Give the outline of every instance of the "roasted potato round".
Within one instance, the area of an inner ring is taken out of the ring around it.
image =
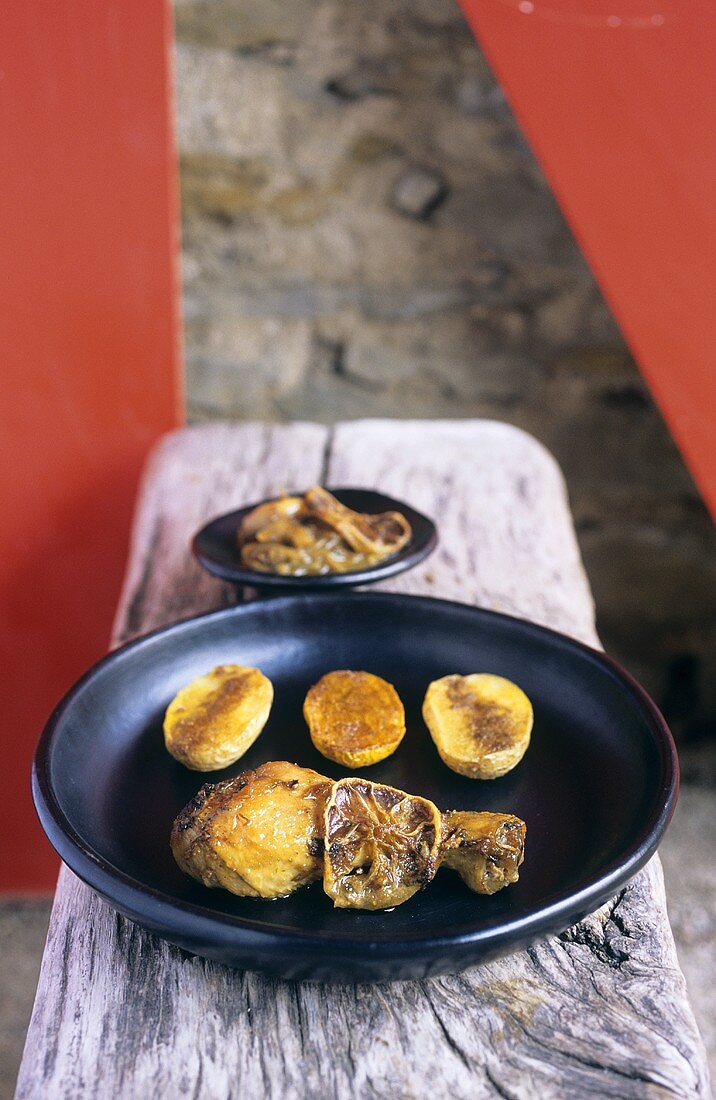
[[[350,768],[360,768],[376,763],[393,753],[400,743],[405,733],[405,718],[403,705],[395,689],[390,683],[371,673],[338,669],[327,674],[307,692],[303,710],[313,743],[320,753],[329,759]]]
[[[273,761],[219,784],[206,784],[176,818],[171,835],[171,849],[180,868],[208,887],[222,887],[237,895],[270,898],[284,896],[320,877],[323,870],[323,844],[324,812],[330,789],[330,780],[320,774],[284,761]]]
[[[441,865],[455,869],[470,889],[480,894],[492,894],[518,880],[518,870],[524,858],[526,823],[513,815],[487,812],[449,811],[443,814],[443,837],[441,851]]]
[[[167,709],[163,725],[166,748],[173,757],[192,770],[211,771],[222,769],[237,761],[256,739],[266,724],[273,701],[272,683],[256,668],[233,665],[221,665],[198,677],[178,692]]]
[[[439,809],[427,799],[360,778],[347,778],[333,784],[325,813],[324,891],[333,899],[334,906],[372,910],[395,907],[407,900],[434,878],[440,853],[442,823]]]
[[[444,763],[453,770],[470,778],[491,779],[505,775],[521,760],[529,744],[533,722],[533,710],[529,699],[517,685],[500,676],[483,673],[464,676],[449,675],[432,682],[427,689],[423,705],[423,717]]]

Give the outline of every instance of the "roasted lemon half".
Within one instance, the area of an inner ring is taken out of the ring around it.
[[[338,669],[327,674],[307,692],[303,710],[314,746],[327,758],[349,768],[365,767],[384,759],[396,750],[405,733],[405,717],[403,705],[395,689],[390,683],[371,673]]]
[[[270,898],[284,896],[320,877],[323,871],[323,843],[324,813],[330,790],[330,780],[316,772],[282,761],[273,761],[219,784],[206,784],[176,818],[171,835],[171,849],[180,868],[208,887],[222,887],[237,895]]]
[[[453,770],[470,778],[491,779],[505,775],[521,760],[529,745],[533,721],[533,710],[529,699],[517,685],[500,676],[483,673],[464,676],[451,674],[433,682],[428,687],[423,705],[423,717],[444,763]]]
[[[518,880],[518,870],[524,858],[526,824],[514,815],[487,812],[449,811],[443,814],[443,833],[441,865],[455,869],[470,889],[480,894],[492,894]]]
[[[199,771],[212,771],[224,768],[237,761],[256,739],[266,724],[273,701],[273,685],[258,669],[236,665],[221,665],[196,678],[178,693],[167,708],[163,726],[166,747],[169,753],[188,768]]]
[[[435,875],[440,855],[442,824],[440,812],[431,801],[388,786],[371,782],[362,778],[348,778],[333,783],[325,814],[324,890],[332,898],[334,906],[372,910],[391,908],[404,902],[425,886]]]

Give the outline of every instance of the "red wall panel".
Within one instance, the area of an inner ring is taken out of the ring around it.
[[[706,500],[716,510],[716,166],[716,10],[711,0],[461,0],[462,6],[497,75]]]
[[[39,0],[7,6],[0,36],[0,441],[0,658],[2,671],[3,827],[0,831],[0,889],[31,890],[52,887],[57,863],[35,819],[29,795],[29,771],[33,745],[54,703],[80,672],[106,649],[125,559],[129,526],[139,471],[153,439],[180,419],[176,170],[170,92],[171,13],[167,0]]]

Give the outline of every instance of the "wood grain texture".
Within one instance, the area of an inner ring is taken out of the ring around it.
[[[64,867],[61,873],[17,1097],[208,1097],[468,1098],[708,1097],[707,1067],[668,927],[659,858],[655,858],[610,904],[563,934],[485,966],[423,982],[329,987],[275,981],[188,956],[118,916]],[[138,510],[132,556],[115,630],[117,640],[226,601],[225,585],[201,577],[186,551],[187,535],[205,516],[284,485],[305,486],[323,470],[328,484],[361,484],[407,498],[438,520],[442,543],[429,562],[383,587],[455,598],[529,617],[595,643],[592,601],[578,553],[561,474],[552,458],[534,440],[513,428],[486,422],[398,423],[373,421],[340,425],[331,439],[319,427],[209,426],[170,435],[151,461]]]

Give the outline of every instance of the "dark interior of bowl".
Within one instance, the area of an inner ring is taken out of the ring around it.
[[[316,939],[313,956],[321,955],[321,936],[351,938],[358,958],[362,941],[404,943],[452,938],[440,958],[461,960],[456,936],[478,934],[490,952],[507,925],[522,939],[549,923],[565,925],[580,906],[584,912],[619,871],[645,861],[670,815],[676,788],[671,742],[648,704],[604,659],[566,639],[517,620],[445,602],[382,594],[299,596],[257,602],[177,625],[114,654],[85,679],[51,722],[37,753],[40,816],[64,858],[91,882],[95,861],[117,879],[117,901],[138,919],[159,899],[178,906],[188,923],[194,910],[234,921],[238,938],[244,922],[282,937],[305,934]],[[287,759],[337,778],[350,773],[320,756],[312,746],[301,712],[306,690],[330,668],[366,669],[393,682],[406,706],[407,734],[395,754],[362,774],[432,798],[440,807],[507,811],[523,817],[528,827],[526,856],[518,884],[488,898],[471,893],[454,872],[443,870],[421,894],[391,912],[368,913],[333,909],[319,883],[273,903],[235,897],[222,890],[208,890],[179,872],[167,843],[173,818],[205,781],[216,781],[270,759]],[[491,782],[473,781],[453,773],[440,760],[420,714],[427,683],[448,673],[494,672],[518,682],[535,704],[533,741],[523,761],[507,776]],[[240,762],[223,772],[206,775],[188,771],[165,752],[162,734],[162,714],[175,692],[195,676],[224,661],[256,665],[275,683],[275,702],[266,729]],[[211,945],[174,932],[169,937],[211,954]],[[217,957],[233,961],[225,943]],[[112,900],[106,879],[95,883]]]
[[[330,488],[340,502],[355,511],[373,514],[388,511],[400,511],[410,523],[412,534],[410,540],[401,550],[375,565],[343,573],[303,576],[288,576],[251,569],[242,564],[238,542],[238,531],[244,517],[254,508],[265,501],[251,503],[240,509],[214,518],[199,531],[194,538],[192,548],[195,555],[204,568],[223,579],[237,584],[286,589],[322,589],[353,586],[387,578],[411,568],[426,558],[437,545],[437,534],[433,521],[407,504],[373,490],[354,488]]]

